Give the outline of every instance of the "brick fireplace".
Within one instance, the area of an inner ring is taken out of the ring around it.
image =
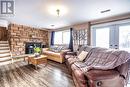
[[[26,26],[14,24],[10,24],[8,30],[9,39],[8,37],[10,44],[11,50],[13,55],[20,55],[25,54],[25,47],[27,42],[41,43],[41,45],[49,46],[47,45],[49,44],[48,40],[49,36],[48,38],[48,32],[47,30],[37,29],[39,28],[34,28]]]

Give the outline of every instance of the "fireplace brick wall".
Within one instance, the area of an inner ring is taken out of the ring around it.
[[[28,42],[42,42],[42,44],[48,46],[49,42],[48,39],[49,38],[48,31],[46,30],[35,28],[22,25],[14,24],[10,24],[8,28],[9,41],[12,54],[13,55],[20,55],[25,54],[25,43]]]

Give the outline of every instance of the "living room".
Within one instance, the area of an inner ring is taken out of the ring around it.
[[[99,0],[101,1],[93,0],[36,0],[0,0],[0,78],[0,87],[130,87],[129,74],[130,70],[129,66],[130,62],[130,13],[130,0]]]

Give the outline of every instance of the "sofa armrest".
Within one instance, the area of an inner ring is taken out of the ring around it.
[[[61,50],[60,54],[61,53],[66,53],[70,51],[69,49],[65,50]]]
[[[119,76],[119,72],[115,70],[91,70],[89,71],[85,73],[84,73],[87,78],[94,81],[105,79],[110,79],[116,77],[114,76]]]
[[[64,58],[67,53],[67,52],[71,51],[69,49],[67,50],[62,50],[60,53],[61,57]]]
[[[42,48],[42,51],[48,51],[50,49],[48,48]]]

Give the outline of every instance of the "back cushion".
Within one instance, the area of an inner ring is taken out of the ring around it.
[[[92,48],[91,46],[82,46],[78,49],[80,50],[77,52],[77,56],[78,55],[83,51],[89,52]]]
[[[86,46],[81,46],[77,52],[78,56],[83,50],[84,52],[85,47]]]
[[[102,48],[94,48],[92,52],[91,51],[91,55],[85,60],[85,62],[88,66],[93,65],[105,65],[106,63],[110,63],[116,59],[116,57],[117,59],[120,53],[119,51],[115,51],[110,49]]]
[[[56,49],[57,51],[57,46],[51,46],[49,50],[55,52]]]
[[[57,52],[57,53],[63,51],[61,50],[66,50],[68,48],[64,46],[51,46],[50,49],[50,51]]]

